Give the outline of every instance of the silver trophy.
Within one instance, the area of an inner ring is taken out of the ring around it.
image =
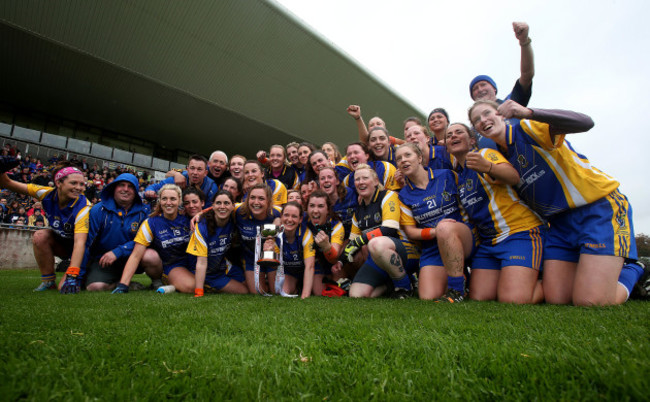
[[[285,278],[283,264],[283,235],[284,227],[271,224],[265,224],[257,228],[257,233],[255,247],[255,264],[254,268],[255,280],[255,288],[258,293],[264,296],[272,296],[272,294],[265,292],[260,286],[259,278],[260,276],[260,267],[273,269],[277,267],[275,282],[275,293],[287,297],[296,297],[296,295],[290,295],[284,292],[283,287]],[[269,238],[278,238],[279,252],[274,250],[266,251],[263,250],[263,241]]]

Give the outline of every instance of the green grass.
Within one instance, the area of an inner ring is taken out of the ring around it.
[[[517,306],[472,302],[450,305],[413,300],[360,300],[313,298],[305,301],[275,297],[212,295],[199,299],[179,294],[159,295],[147,290],[123,295],[99,294],[60,295],[53,291],[37,294],[30,292],[39,282],[37,271],[0,271],[0,400],[96,399],[111,400],[171,399],[294,400],[451,400],[647,400],[650,369],[650,303],[633,301],[622,306],[602,308],[580,308],[565,306]]]

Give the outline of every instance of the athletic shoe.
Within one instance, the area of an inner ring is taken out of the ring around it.
[[[412,290],[408,289],[400,288],[395,288],[391,296],[392,299],[404,299],[411,298],[412,296]]]
[[[650,268],[646,267],[642,262],[637,261],[636,264],[642,267],[644,272],[637,282],[634,287],[630,298],[647,300],[650,299]]]
[[[38,287],[33,290],[35,292],[39,292],[49,290],[56,290],[57,288],[56,283],[53,281],[49,281],[45,282],[41,282],[41,283]]]
[[[465,296],[458,291],[453,289],[448,289],[446,293],[441,297],[435,300],[436,303],[442,302],[443,303],[458,303],[463,301]]]

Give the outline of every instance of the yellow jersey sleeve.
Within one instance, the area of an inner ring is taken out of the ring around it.
[[[275,179],[274,180],[275,184],[275,188],[273,192],[272,198],[273,200],[273,204],[277,206],[281,206],[287,203],[287,190],[283,183]]]
[[[399,207],[400,203],[398,196],[398,194],[392,191],[387,191],[381,203],[382,213],[382,226],[399,229],[401,212]]]
[[[385,189],[390,190],[398,190],[401,188],[398,184],[395,178],[396,170],[395,166],[387,162],[383,162],[384,166],[384,175],[383,182]]]
[[[87,200],[87,205],[82,208],[76,215],[75,220],[74,233],[89,233],[89,214],[91,205]]]
[[[140,226],[138,231],[134,240],[136,243],[141,244],[147,247],[150,245],[153,240],[153,235],[149,223],[149,219],[146,219]]]
[[[345,230],[343,225],[340,221],[332,228],[332,232],[330,238],[330,243],[333,244],[343,245],[344,241]]]
[[[413,219],[413,214],[411,209],[403,203],[402,203],[400,199],[400,208],[401,212],[400,217],[400,225],[403,226],[417,226],[417,224],[414,218]]]
[[[54,188],[53,187],[43,186],[38,185],[29,183],[31,184],[27,184],[27,187],[29,196],[36,198],[40,201],[42,201],[50,192],[54,190]]]
[[[308,228],[303,235],[302,241],[303,253],[303,258],[306,259],[310,257],[315,257],[315,249],[314,238],[312,233]]]
[[[198,224],[195,231],[192,234],[186,252],[189,254],[199,257],[208,257],[208,246],[206,241],[200,229],[201,229]]]

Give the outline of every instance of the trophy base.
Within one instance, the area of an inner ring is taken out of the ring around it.
[[[257,262],[260,267],[269,268],[276,268],[280,265],[280,261],[276,259],[261,259],[257,261]]]

